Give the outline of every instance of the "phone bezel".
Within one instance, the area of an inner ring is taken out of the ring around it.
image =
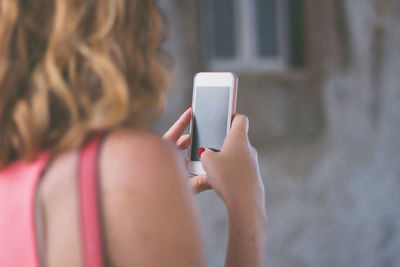
[[[190,145],[188,151],[188,170],[190,174],[197,175],[205,174],[206,172],[202,166],[201,161],[191,161],[192,144],[193,122],[193,117],[196,111],[196,92],[198,87],[229,87],[230,94],[229,95],[229,106],[227,120],[227,133],[230,131],[232,119],[233,114],[236,112],[236,105],[238,81],[238,77],[235,73],[227,72],[202,72],[195,75],[194,80],[193,86],[192,105],[192,117],[190,127]]]

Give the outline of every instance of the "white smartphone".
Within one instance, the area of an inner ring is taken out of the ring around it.
[[[188,151],[188,171],[194,175],[206,174],[200,161],[199,148],[208,148],[216,151],[220,151],[226,136],[231,127],[232,117],[236,110],[236,105],[238,81],[237,75],[233,73],[223,72],[203,72],[197,74],[194,79],[193,95],[192,100],[192,117],[190,129],[190,145]]]

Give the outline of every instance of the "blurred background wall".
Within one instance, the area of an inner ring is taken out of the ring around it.
[[[247,114],[250,119],[250,138],[259,152],[260,165],[266,190],[266,204],[269,218],[267,260],[269,266],[386,266],[400,266],[400,0],[159,0],[170,21],[170,35],[166,46],[175,58],[175,71],[171,76],[167,110],[156,128],[162,134],[191,103],[192,80],[195,73],[201,71],[235,71],[239,76],[238,112]],[[212,191],[197,196],[207,250],[209,266],[223,266],[226,247],[228,226],[224,206]]]

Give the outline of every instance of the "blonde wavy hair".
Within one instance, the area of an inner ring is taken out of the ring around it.
[[[164,35],[162,16],[154,0],[0,0],[0,166],[4,166],[16,160],[33,160],[39,151],[46,150],[57,152],[77,148],[91,133],[110,130],[120,127],[146,127],[160,116],[163,108],[165,89],[165,65],[167,56],[161,48]]]

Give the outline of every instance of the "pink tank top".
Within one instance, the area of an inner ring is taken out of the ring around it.
[[[40,266],[37,244],[35,221],[35,197],[37,186],[49,157],[48,153],[41,153],[34,162],[29,163],[21,162],[17,162],[0,171],[0,267],[17,267],[21,266],[28,267],[36,267]],[[99,267],[103,266],[103,259],[99,210],[98,179],[98,155],[101,137],[97,136],[88,143],[81,149],[78,170],[78,176],[79,208],[83,255],[83,266],[90,267]]]

